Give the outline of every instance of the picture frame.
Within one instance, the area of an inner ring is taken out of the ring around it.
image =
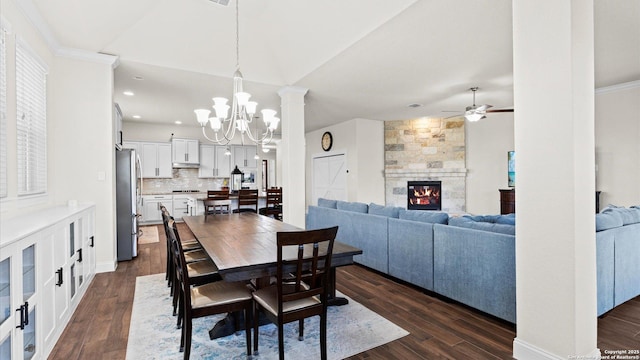
[[[516,159],[515,155],[515,151],[508,151],[508,185],[510,187],[515,187],[515,159]]]

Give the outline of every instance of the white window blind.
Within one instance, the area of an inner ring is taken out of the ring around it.
[[[7,95],[6,84],[6,74],[7,70],[6,65],[6,32],[4,28],[0,27],[0,198],[6,197],[8,192],[7,185],[7,108],[6,93]]]
[[[17,143],[17,163],[18,195],[28,195],[45,193],[47,189],[47,158],[46,149],[47,145],[46,132],[46,69],[36,58],[25,43],[18,41],[16,45],[16,103],[17,117],[16,121]]]

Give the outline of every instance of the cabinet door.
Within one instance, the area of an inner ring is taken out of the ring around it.
[[[257,159],[255,159],[255,155],[257,154],[257,147],[255,146],[247,145],[249,146],[244,146],[245,154],[245,167],[250,168],[257,168]]]
[[[158,177],[157,160],[158,155],[157,152],[157,145],[152,143],[142,143],[141,146],[142,152],[142,156],[141,160],[142,164],[142,174],[144,178],[154,178]]]
[[[200,164],[198,172],[198,178],[211,178],[216,176],[215,172],[216,154],[216,147],[207,145],[201,145],[200,148]]]
[[[230,177],[231,169],[231,160],[230,156],[225,154],[226,152],[226,146],[215,146],[215,153],[216,167],[215,176],[218,177],[223,177],[227,178]]]
[[[198,140],[186,140],[186,154],[187,152],[186,161],[189,163],[195,164],[199,163],[199,144]]]
[[[187,161],[187,147],[186,140],[180,139],[172,139],[172,161],[175,163],[183,163]]]
[[[67,313],[69,302],[68,303],[66,292],[68,288],[68,282],[65,282],[66,260],[66,249],[65,228],[61,225],[57,225],[43,236],[40,247],[45,254],[50,254],[50,256],[44,256],[41,260],[41,269],[44,280],[42,290],[44,299],[48,301],[43,301],[41,306],[44,343],[44,348],[52,348],[55,343],[55,331],[58,324],[62,324],[63,320]]]
[[[173,174],[172,172],[171,151],[171,143],[165,143],[167,144],[161,143],[163,144],[157,144],[157,155],[158,155],[157,159],[158,175],[157,177],[162,178],[171,178]]]

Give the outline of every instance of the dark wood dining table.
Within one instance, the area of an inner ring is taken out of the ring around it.
[[[222,214],[211,216],[184,216],[183,220],[218,268],[219,273],[224,281],[244,281],[255,280],[258,287],[268,284],[269,277],[275,276],[277,267],[277,232],[300,231],[300,228],[269,217],[249,212],[244,213]],[[362,254],[362,250],[340,242],[336,241],[333,248],[329,301],[329,305],[343,305],[348,303],[347,299],[335,296],[335,271],[336,267],[352,264],[354,255]],[[218,324],[209,332],[212,339],[232,333],[236,329],[229,329],[230,324],[228,320],[225,324]]]

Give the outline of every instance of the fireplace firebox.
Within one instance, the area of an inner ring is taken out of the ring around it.
[[[441,210],[441,181],[408,181],[407,200],[407,209],[412,210]]]

